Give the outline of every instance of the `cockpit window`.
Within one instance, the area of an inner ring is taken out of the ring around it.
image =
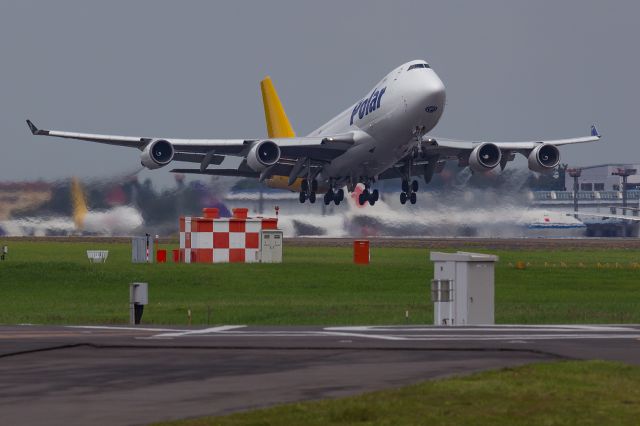
[[[419,64],[414,64],[409,67],[407,71],[414,69],[421,68],[430,68],[430,66],[428,64],[424,63],[417,63]]]

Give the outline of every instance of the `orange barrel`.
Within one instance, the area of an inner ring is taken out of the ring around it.
[[[248,209],[246,208],[233,208],[232,211],[233,217],[239,219],[247,219],[248,215]]]
[[[180,250],[178,249],[174,249],[173,251],[172,249],[173,262],[176,263],[180,263]]]
[[[354,264],[370,264],[370,245],[368,240],[354,240]]]
[[[158,251],[157,249],[156,257],[157,263],[165,263],[167,259],[167,251],[164,249],[159,249]]]
[[[219,218],[219,209],[217,208],[204,208],[203,211],[204,218],[215,219]]]

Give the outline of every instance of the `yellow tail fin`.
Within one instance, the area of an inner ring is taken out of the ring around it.
[[[261,89],[268,135],[270,138],[290,138],[295,137],[295,133],[288,119],[278,95],[269,76],[266,76],[261,82]]]
[[[79,181],[76,177],[73,177],[72,180],[71,192],[73,205],[73,219],[77,230],[82,230],[84,222],[85,217],[88,211],[84,194],[82,187]]]

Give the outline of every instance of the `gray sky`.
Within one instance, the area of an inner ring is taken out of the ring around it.
[[[102,176],[134,169],[139,163],[139,151],[81,142],[31,136],[23,120],[30,117],[40,128],[142,136],[231,138],[258,137],[266,134],[258,81],[266,74],[271,75],[297,134],[309,132],[364,95],[386,72],[403,62],[419,58],[427,59],[447,88],[447,107],[433,135],[468,139],[511,140],[588,135],[590,123],[597,122],[605,142],[562,149],[563,161],[573,165],[640,160],[637,138],[640,58],[638,54],[640,3],[616,1],[350,1],[176,2],[144,1],[0,1],[0,56],[2,63],[0,82],[0,180]],[[162,182],[172,182],[166,169],[143,173]]]

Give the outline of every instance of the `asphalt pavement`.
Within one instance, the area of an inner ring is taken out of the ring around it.
[[[410,384],[430,379],[544,361],[568,359],[604,359],[640,364],[640,326],[618,325],[597,326],[585,325],[442,327],[414,326],[294,327],[250,327],[231,325],[206,328],[78,326],[23,326],[0,326],[0,411],[3,424],[124,425],[223,414],[288,402],[337,397]]]

